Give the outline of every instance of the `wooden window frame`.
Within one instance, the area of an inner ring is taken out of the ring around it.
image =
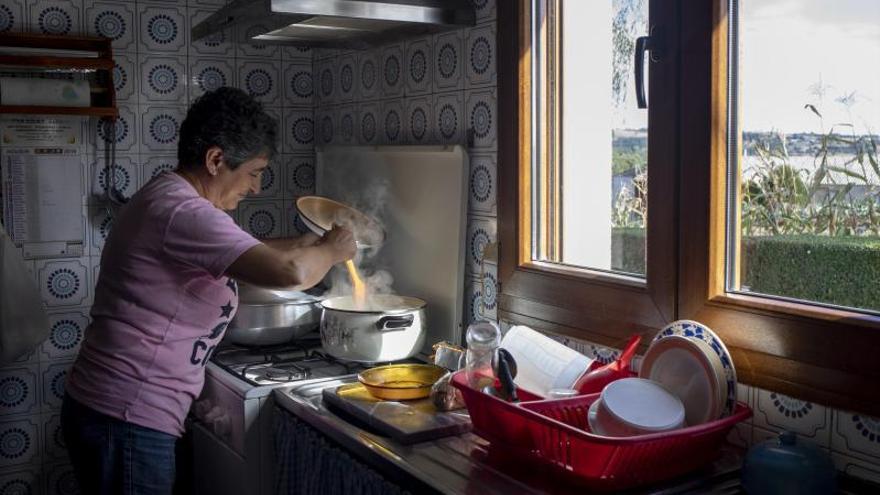
[[[655,98],[651,105],[664,107],[660,114],[676,118],[673,126],[649,122],[649,153],[658,149],[677,159],[672,163],[649,167],[649,206],[647,278],[645,283],[585,270],[570,270],[531,260],[531,168],[530,0],[498,3],[498,46],[499,142],[499,317],[505,320],[606,345],[618,345],[634,331],[649,335],[674,319],[694,319],[705,323],[719,334],[732,353],[740,382],[834,407],[880,415],[880,405],[875,391],[880,380],[880,318],[871,315],[725,292],[724,242],[726,234],[727,0],[667,0],[652,9],[661,8],[669,14],[666,57],[674,57],[675,75],[662,74],[662,68],[651,67],[650,95],[671,94],[673,98]]]

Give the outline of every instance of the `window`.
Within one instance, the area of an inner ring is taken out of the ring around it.
[[[576,0],[521,0],[498,3],[498,25],[520,28],[499,30],[499,162],[500,318],[604,344],[620,346],[634,331],[649,336],[671,320],[689,318],[704,322],[722,336],[734,356],[740,381],[833,406],[880,414],[880,407],[872,393],[880,376],[880,319],[876,291],[878,266],[873,218],[880,218],[876,146],[878,69],[877,6],[872,2],[796,2],[777,0],[715,1],[621,0],[582,3]],[[635,109],[635,40],[644,36],[647,109]],[[805,280],[800,260],[806,257],[823,261],[808,265],[839,277],[837,292],[827,290],[831,281]],[[843,278],[828,249],[848,252],[845,263],[860,266]],[[865,118],[855,119],[852,90],[868,104]],[[823,93],[827,104],[811,100],[830,84],[841,86],[839,94]],[[804,222],[804,214],[813,211],[832,219]],[[845,4],[866,6],[864,14],[848,15]],[[843,104],[844,113],[832,118],[827,103]],[[787,25],[804,16],[814,21],[806,28]],[[867,127],[835,126],[844,116]],[[820,53],[837,54],[830,65],[823,69]],[[854,287],[862,290],[868,299],[850,299]],[[799,50],[813,56],[806,62],[791,52]],[[792,242],[806,255],[792,255]],[[626,257],[614,251],[626,244]]]

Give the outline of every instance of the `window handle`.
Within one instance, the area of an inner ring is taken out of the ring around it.
[[[651,51],[651,55],[650,60],[654,62],[659,61],[661,49],[661,39],[658,34],[656,29],[652,29],[652,36],[637,37],[635,48],[634,74],[635,78],[635,88],[638,108],[642,109],[647,108],[644,79],[644,59],[646,51]]]

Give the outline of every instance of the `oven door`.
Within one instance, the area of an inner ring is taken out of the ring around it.
[[[237,390],[234,383],[226,383],[227,380],[237,380],[237,378],[218,368],[209,363],[202,393],[199,398],[192,406],[192,413],[205,429],[209,431],[229,448],[242,457],[247,457],[247,432],[251,425],[256,419],[259,413],[259,400],[246,400],[241,392]]]
[[[211,432],[208,426],[198,421],[194,421],[192,425],[194,456],[194,482],[196,495],[247,495],[256,494],[247,474],[247,465],[243,458],[235,452],[223,441]],[[255,490],[259,490],[258,484]]]

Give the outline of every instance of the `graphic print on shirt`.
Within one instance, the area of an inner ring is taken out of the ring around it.
[[[204,367],[207,363],[217,346],[219,338],[221,337],[230,322],[236,308],[229,299],[224,305],[219,307],[220,313],[219,318],[226,318],[214,326],[211,331],[194,342],[190,360],[191,364]],[[236,297],[237,294],[237,284],[235,280],[228,278],[225,284]]]

